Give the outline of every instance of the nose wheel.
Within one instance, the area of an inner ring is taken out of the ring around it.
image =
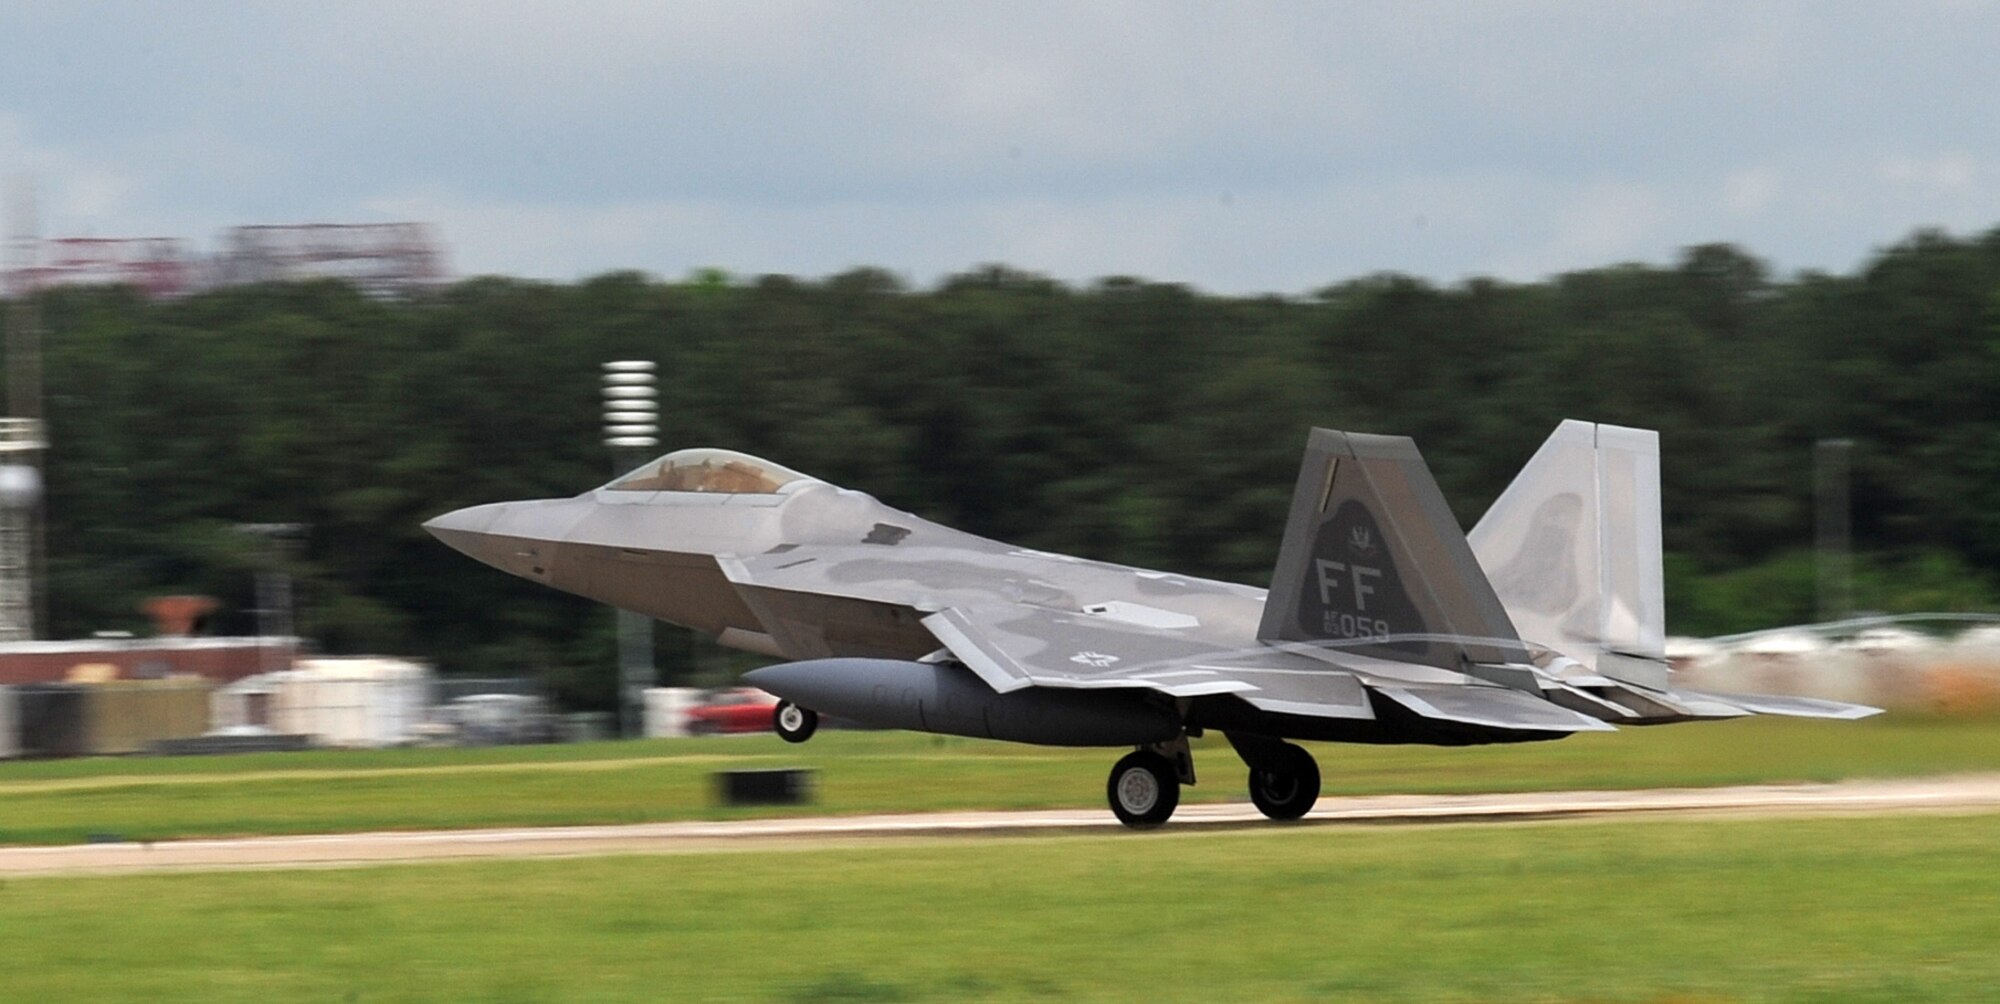
[[[1174,764],[1166,756],[1143,749],[1123,757],[1112,769],[1107,784],[1107,797],[1114,815],[1126,826],[1139,829],[1156,827],[1168,821],[1177,806],[1180,794],[1180,779]]]
[[[803,743],[813,735],[818,725],[818,713],[787,700],[779,703],[773,711],[774,730],[782,739],[792,743]]]

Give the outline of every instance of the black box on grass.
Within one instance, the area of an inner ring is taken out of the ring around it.
[[[802,805],[812,801],[814,771],[806,768],[782,768],[778,769],[752,769],[721,771],[714,774],[718,799],[723,805]]]

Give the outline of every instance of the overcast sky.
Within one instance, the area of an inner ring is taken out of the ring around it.
[[[249,223],[427,220],[442,228],[454,271],[567,279],[627,267],[673,277],[698,267],[814,275],[877,264],[919,283],[990,261],[1077,280],[1124,273],[1227,292],[1304,292],[1341,279],[1391,269],[1449,282],[1480,274],[1521,280],[1619,261],[1667,262],[1687,244],[1731,240],[1781,268],[1845,270],[1921,225],[1977,233],[2000,223],[2000,4],[1981,2],[1828,3],[1396,2],[1303,4],[658,2],[112,3],[0,1],[0,172],[36,178],[45,235],[182,236],[206,250],[223,227]]]

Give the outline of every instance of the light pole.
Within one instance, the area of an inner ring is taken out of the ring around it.
[[[602,387],[603,393],[604,443],[611,450],[615,477],[646,461],[657,444],[657,407],[656,364],[650,361],[623,360],[603,363]],[[644,691],[654,680],[655,671],[652,662],[652,621],[643,615],[621,609],[616,610],[619,660],[619,691],[622,735],[629,738],[641,735]]]
[[[290,561],[297,556],[308,527],[305,523],[282,522],[278,523],[238,523],[235,529],[261,541],[261,552],[254,578],[256,628],[258,635],[258,673],[291,668],[291,659],[267,660],[263,649],[278,639],[293,639],[296,631],[295,603]],[[280,656],[285,652],[287,641],[277,641]],[[291,642],[291,651],[296,657],[298,645]]]
[[[5,344],[7,417],[0,419],[0,640],[33,640],[44,623],[46,598],[40,586],[44,563],[45,519],[43,476],[47,438],[43,412],[41,365],[41,320],[36,299],[40,245],[36,232],[34,191],[31,183],[22,178],[13,186],[8,243],[8,311]]]
[[[46,447],[37,419],[9,417],[0,419],[0,642],[35,639],[39,590],[36,581],[36,517],[42,502],[42,484],[37,454]]]

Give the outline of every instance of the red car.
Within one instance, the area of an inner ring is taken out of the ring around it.
[[[699,735],[772,731],[777,697],[755,688],[741,687],[712,691],[703,702],[689,709],[687,713],[687,729],[690,734]]]

